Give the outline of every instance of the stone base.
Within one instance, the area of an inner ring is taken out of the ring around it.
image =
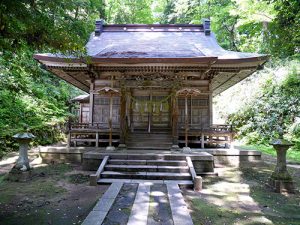
[[[275,192],[280,193],[294,193],[296,192],[294,183],[293,181],[283,180],[277,180],[273,178],[270,178],[268,184],[271,188],[273,188]]]
[[[113,146],[107,146],[106,149],[106,151],[115,151],[117,149]]]
[[[119,144],[118,146],[118,150],[126,150],[127,148],[126,144]]]
[[[170,149],[172,151],[180,151],[180,147],[177,145],[172,145]]]
[[[191,148],[189,147],[183,147],[182,150],[183,153],[191,153]]]
[[[22,171],[18,169],[15,166],[9,173],[7,179],[14,182],[26,182],[30,180],[31,180],[31,170],[26,171]]]

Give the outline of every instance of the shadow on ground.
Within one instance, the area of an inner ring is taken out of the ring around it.
[[[219,173],[219,177],[204,178],[204,190],[200,193],[195,193],[191,191],[185,191],[185,195],[186,199],[189,203],[193,219],[195,225],[224,224],[243,224],[247,225],[262,224],[300,224],[300,197],[299,193],[291,195],[284,195],[272,192],[266,185],[268,179],[274,169],[274,165],[267,164],[263,162],[248,162],[236,167],[231,167],[217,168]],[[300,170],[294,169],[290,169],[298,188],[300,183]]]
[[[88,174],[84,171],[82,171],[80,165],[70,164],[41,164],[40,167],[33,169],[29,181],[25,182],[16,182],[10,176],[9,180],[7,174],[2,174],[0,177],[0,224],[7,225],[19,224],[26,225],[38,224],[41,225],[81,224],[96,202],[99,198],[106,190],[108,186],[103,186],[91,187],[88,183]]]

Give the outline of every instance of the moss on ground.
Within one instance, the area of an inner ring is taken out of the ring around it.
[[[0,224],[13,225],[18,224],[27,225],[36,224],[40,225],[59,224],[69,225],[76,224],[81,224],[83,220],[87,215],[97,200],[107,188],[107,186],[95,187],[90,187],[85,184],[79,185],[83,182],[86,182],[86,175],[81,174],[79,170],[74,169],[79,165],[61,164],[55,164],[43,165],[31,171],[31,179],[25,182],[17,182],[6,179],[8,175],[0,175]],[[69,174],[75,172],[74,176]],[[74,186],[74,183],[79,184]]]
[[[41,182],[41,180],[36,180],[32,181],[29,183],[13,182],[9,181],[2,182],[0,185],[1,194],[0,201],[1,204],[6,204],[12,201],[16,198],[17,199],[23,196],[26,197],[26,196],[30,196],[34,193],[35,196],[42,196],[46,198],[50,198],[66,191],[64,188],[57,186],[55,181],[51,180],[46,180],[46,179]]]
[[[86,175],[78,173],[79,174],[70,174],[68,177],[68,181],[71,183],[76,184],[80,184],[87,183],[89,180],[89,175]]]
[[[257,213],[248,213],[228,210],[210,203],[202,199],[197,198],[199,199],[193,199],[192,202],[193,208],[192,217],[195,225],[219,225],[241,223],[246,220],[246,221],[251,219],[251,217],[257,217],[261,216]],[[257,223],[251,223],[251,225],[257,224],[257,225],[262,223],[261,222]]]
[[[192,211],[192,215],[195,225],[228,224],[272,224],[285,225],[289,224],[294,225],[300,225],[300,194],[281,194],[271,191],[266,184],[275,166],[264,163],[244,163],[240,168],[228,168],[224,169],[223,174],[219,177],[204,179],[204,188],[211,191],[204,194],[200,195],[190,195],[187,193]],[[298,188],[300,183],[300,170],[292,169],[290,171]],[[227,190],[221,189],[227,186],[231,186],[236,187],[243,185],[249,188],[239,190],[238,188],[234,190],[227,187]],[[242,199],[248,199],[251,203],[243,203]]]

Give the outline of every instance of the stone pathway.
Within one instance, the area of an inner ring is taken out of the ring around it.
[[[132,207],[133,204],[135,199],[137,190],[138,188],[138,184],[123,184],[123,185],[112,206],[109,210],[103,223],[104,225],[115,224],[126,224],[129,218]]]
[[[167,193],[167,189],[166,185],[161,184],[151,185],[150,203],[148,221],[148,225],[161,225],[159,224],[168,225],[174,225],[173,221],[171,209],[169,202],[169,198]]]
[[[112,206],[123,185],[122,183],[113,183],[100,199],[96,205],[87,217],[82,224],[83,225],[99,225],[103,224],[103,222],[109,210]]]
[[[181,193],[181,190],[176,182],[166,184],[145,182],[136,184],[128,183],[112,183],[110,187],[98,202],[94,208],[84,221],[82,225],[98,225],[102,224],[107,225],[111,224],[128,225],[193,225],[192,219],[189,213],[187,206]]]

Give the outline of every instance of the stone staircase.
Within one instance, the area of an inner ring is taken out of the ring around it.
[[[154,130],[150,133],[149,133],[145,131],[138,131],[138,130],[134,132],[130,132],[128,135],[126,145],[127,143],[127,148],[131,150],[168,150],[171,148],[172,144],[172,136],[170,131],[168,130],[162,130],[156,131]]]
[[[116,156],[109,158],[102,171],[99,177],[98,184],[105,183],[122,182],[127,183],[131,183],[148,180],[164,182],[165,181],[175,181],[184,185],[193,185],[192,178],[187,164],[186,157],[182,155],[163,155],[163,156],[152,154],[146,155],[148,154],[131,154],[125,159],[121,157]]]

